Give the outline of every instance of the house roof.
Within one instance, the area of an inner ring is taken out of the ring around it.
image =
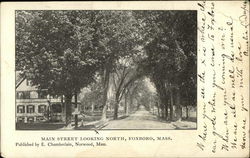
[[[22,77],[21,72],[22,71],[17,71],[15,72],[16,78],[16,82],[15,80],[16,84],[15,82],[16,88],[18,88],[18,87],[25,79],[25,77]]]

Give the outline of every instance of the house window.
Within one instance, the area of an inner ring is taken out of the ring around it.
[[[60,96],[56,95],[52,97],[55,99],[58,99],[59,97]]]
[[[33,105],[27,105],[27,113],[34,113],[35,111],[35,106]]]
[[[36,99],[37,97],[38,99],[38,92],[35,91],[31,91],[30,94],[30,98]]]
[[[39,105],[38,108],[38,113],[45,113],[46,109],[46,105]]]
[[[25,106],[23,105],[18,105],[17,108],[17,113],[25,113]]]
[[[41,116],[39,116],[35,119],[39,122],[45,121],[45,118]]]
[[[39,91],[38,94],[40,99],[47,99],[47,92],[45,91]]]
[[[24,93],[22,92],[17,92],[16,98],[19,99],[24,99]]]
[[[30,91],[25,91],[23,92],[24,96],[23,98],[26,99],[30,99]]]
[[[26,81],[26,85],[29,86],[31,86],[31,81],[27,79]]]
[[[17,120],[17,122],[22,123],[26,122],[25,121],[25,118],[23,117],[18,117]]]
[[[33,123],[34,121],[34,117],[28,117],[27,120],[28,123]]]
[[[30,91],[19,91],[21,92],[17,92],[17,97],[16,95],[17,99],[30,99]]]
[[[52,104],[52,111],[55,113],[61,113],[62,111],[62,109],[61,104],[57,103],[58,104]]]

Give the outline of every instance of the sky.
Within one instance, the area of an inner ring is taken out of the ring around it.
[[[155,93],[156,93],[156,89],[154,85],[150,80],[149,78],[145,78],[144,80],[146,84],[150,91],[150,92]]]

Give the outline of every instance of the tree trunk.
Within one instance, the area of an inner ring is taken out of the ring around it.
[[[135,106],[136,104],[136,110],[138,110],[140,105],[138,99],[139,98],[135,98],[135,103],[136,101]]]
[[[118,110],[119,106],[119,102],[116,98],[116,100],[114,108],[114,117],[113,117],[115,121],[118,117]]]
[[[185,105],[186,109],[186,118],[187,120],[189,116],[188,115],[188,104],[190,103],[190,99],[188,99],[186,103],[186,107]],[[188,94],[187,90],[185,90],[186,96],[188,96]]]
[[[182,108],[180,102],[180,91],[179,88],[176,92],[176,118],[177,120],[181,120],[182,118]]]
[[[152,108],[153,114],[154,116],[154,104]]]
[[[127,112],[127,104],[126,99],[126,95],[125,93],[124,102],[124,112],[125,116]]]
[[[173,92],[171,88],[170,91],[170,119],[172,122],[173,118],[173,107],[174,103],[173,96]]]
[[[125,115],[128,116],[129,114],[129,107],[127,103],[127,99],[128,95],[127,97],[128,94],[126,92],[125,96],[124,100],[125,98],[124,102],[125,100],[125,107],[124,105],[125,109]]]
[[[162,99],[164,100],[165,110],[165,120],[168,120],[168,111],[169,107],[168,104],[168,100],[167,95]]]
[[[188,105],[186,105],[186,119],[190,118],[189,117],[188,112]]]
[[[79,127],[78,126],[78,114],[75,114],[75,128]],[[75,97],[74,95],[75,101],[75,109],[79,108],[78,107],[77,102],[77,92],[75,92]]]
[[[65,97],[66,111],[66,126],[67,126],[71,123],[72,111],[72,106],[71,102],[72,98],[72,95],[68,94],[66,94]]]
[[[107,67],[104,71],[103,86],[104,90],[103,91],[103,107],[102,116],[102,120],[106,120],[107,116],[107,99],[108,95],[107,97],[109,85],[109,79],[110,73],[108,68]]]
[[[127,103],[126,112],[126,116],[128,116],[130,112],[130,108],[128,104]]]
[[[133,101],[133,96],[130,95],[129,100],[130,98],[130,102],[129,105],[131,110],[134,110]],[[133,108],[132,109],[132,107],[133,107]]]
[[[168,105],[166,103],[165,108],[165,120],[168,120]]]
[[[66,107],[64,102],[63,101],[63,95],[61,95],[61,100],[62,112],[61,117],[62,123],[63,121],[66,125]]]
[[[91,112],[94,113],[94,103],[92,101],[91,106]]]
[[[80,105],[79,110],[81,112],[85,112],[85,105],[83,104],[84,105]]]
[[[160,117],[160,112],[159,103],[158,102],[156,103],[157,105],[158,117]]]
[[[165,107],[164,103],[161,102],[161,117],[164,119],[166,115],[165,114]]]

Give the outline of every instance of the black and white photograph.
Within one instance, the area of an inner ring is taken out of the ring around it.
[[[197,10],[191,10],[15,10],[15,17],[15,126],[15,130],[197,130]]]

